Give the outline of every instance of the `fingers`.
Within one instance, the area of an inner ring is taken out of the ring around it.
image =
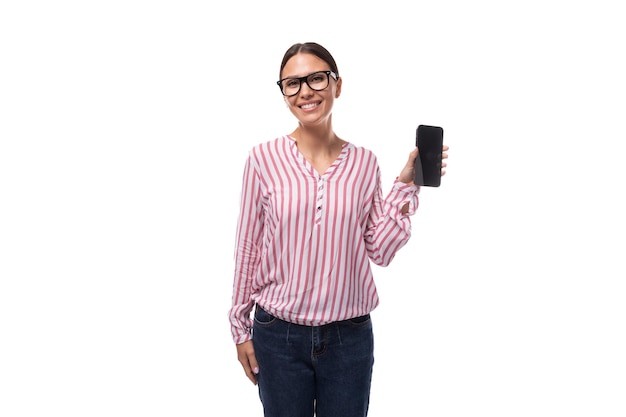
[[[256,385],[257,383],[257,378],[256,376],[259,372],[259,368],[254,351],[253,345],[251,340],[250,340],[237,345],[237,351],[238,359],[242,366],[246,375],[251,382]]]
[[[445,169],[443,169],[447,167],[447,163],[444,161],[442,161],[448,158],[447,150],[448,151],[449,150],[449,146],[448,145],[444,145],[442,148],[442,153],[441,176],[443,176],[446,174],[446,170]]]
[[[449,146],[448,145],[444,145],[442,149],[442,160],[443,160],[447,159],[448,157],[447,151],[449,150]],[[447,167],[447,163],[444,161],[443,161],[441,165],[442,169],[441,170],[441,176],[443,176],[446,174],[446,170],[443,168]]]
[[[256,357],[253,352],[252,353],[248,358],[249,364],[250,364],[249,369],[250,367],[249,371],[246,371],[246,374],[253,384],[257,385],[257,376],[259,372],[259,368],[258,364],[256,360]]]

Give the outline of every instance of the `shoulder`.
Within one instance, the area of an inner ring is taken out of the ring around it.
[[[276,138],[259,143],[254,146],[250,149],[250,157],[254,158],[263,157],[269,153],[277,153],[281,154],[287,151],[290,147],[294,140],[287,136],[281,136]]]
[[[254,154],[267,152],[269,150],[274,150],[278,148],[287,148],[295,141],[288,136],[281,136],[273,139],[262,142],[257,144],[251,148],[250,152]]]
[[[273,166],[279,161],[286,161],[290,159],[290,156],[293,152],[292,147],[295,141],[287,136],[282,136],[274,139],[259,143],[250,149],[248,157],[248,161],[259,169],[263,169],[263,167]]]

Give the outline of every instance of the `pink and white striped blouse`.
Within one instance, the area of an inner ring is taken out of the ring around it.
[[[232,307],[229,312],[233,341],[238,344],[250,339],[252,325],[251,312],[255,302],[277,317],[293,323],[312,326],[364,315],[372,311],[378,304],[378,297],[369,261],[386,267],[409,239],[411,231],[410,216],[417,210],[419,188],[396,180],[388,196],[383,199],[380,181],[380,171],[375,155],[369,150],[346,143],[337,159],[323,175],[319,175],[298,150],[294,138],[284,136],[256,146],[251,150],[244,169],[240,212],[237,226]],[[400,208],[408,202],[410,211],[403,215]]]

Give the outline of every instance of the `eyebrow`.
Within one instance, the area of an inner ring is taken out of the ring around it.
[[[330,69],[323,69],[315,71],[314,71],[302,76],[292,75],[293,76],[288,76],[281,78],[281,80],[288,79],[297,79],[305,77],[307,77],[310,75],[320,72],[324,72],[328,71],[335,72]]]

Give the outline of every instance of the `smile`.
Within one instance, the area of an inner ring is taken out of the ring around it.
[[[318,106],[319,104],[319,102],[315,102],[313,103],[308,103],[300,106],[301,109],[306,110],[310,110]]]

